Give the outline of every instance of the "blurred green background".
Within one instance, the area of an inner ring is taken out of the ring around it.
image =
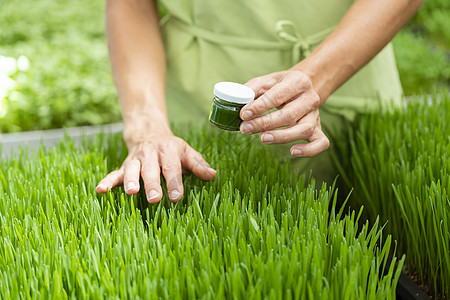
[[[0,0],[0,132],[12,132],[84,125],[93,125],[121,121],[120,109],[110,73],[105,36],[104,13],[104,2],[99,0],[91,1],[87,0],[69,1],[44,0],[38,1]],[[440,90],[448,90],[450,83],[450,0],[427,0],[417,14],[394,40],[395,52],[403,86],[406,95],[427,94]]]

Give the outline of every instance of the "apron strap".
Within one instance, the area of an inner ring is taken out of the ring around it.
[[[294,23],[289,20],[281,20],[276,23],[276,32],[279,38],[292,44],[292,61],[296,63],[302,59],[308,56],[312,51],[313,45],[318,44],[328,36],[334,30],[336,26],[331,27],[319,32],[309,36],[304,37],[300,34],[296,28]]]
[[[167,14],[160,22],[160,26],[165,26],[168,22],[172,23],[184,31],[195,37],[212,43],[245,49],[268,50],[290,50],[292,63],[295,64],[310,54],[314,45],[318,44],[328,36],[335,28],[334,26],[310,36],[304,37],[298,32],[293,22],[288,20],[280,20],[275,25],[275,30],[281,41],[273,41],[252,39],[248,38],[216,33],[204,28],[186,22],[172,15]]]

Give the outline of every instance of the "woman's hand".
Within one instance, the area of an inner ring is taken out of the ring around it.
[[[179,201],[183,196],[182,172],[191,172],[196,176],[203,180],[214,180],[216,173],[204,159],[200,153],[195,150],[182,139],[171,134],[167,135],[159,135],[147,136],[144,140],[131,141],[126,139],[129,153],[122,165],[121,168],[108,174],[105,178],[100,181],[96,189],[98,193],[104,193],[113,188],[122,184],[124,185],[125,192],[130,195],[137,194],[140,188],[139,183],[140,176],[142,177],[148,202],[153,203],[159,202],[163,196],[160,179],[161,172],[166,180],[169,199],[173,202]],[[135,137],[140,136],[135,133]]]
[[[292,147],[290,153],[296,156],[310,157],[318,154],[329,147],[329,142],[321,129],[318,109],[330,95],[374,57],[394,36],[419,8],[424,0],[411,0],[403,1],[381,0],[377,1],[365,0],[359,0],[354,3],[336,28],[309,56],[287,71],[279,72],[255,78],[249,81],[246,85],[254,89],[257,99],[244,107],[241,111],[241,117],[244,121],[241,126],[241,131],[245,134],[262,132],[261,139],[265,144],[278,143],[284,143],[301,140],[309,141],[309,144],[299,144]],[[274,107],[279,110],[262,115]]]
[[[252,79],[245,84],[254,90],[256,95],[256,100],[243,107],[240,114],[244,121],[241,125],[240,129],[242,133],[247,134],[262,132],[260,138],[263,143],[270,144],[280,144],[303,140],[308,141],[310,143],[296,145],[290,148],[291,155],[302,157],[312,157],[328,149],[329,145],[329,141],[321,129],[319,113],[319,108],[322,103],[320,97],[313,88],[311,80],[305,73],[295,70],[290,70],[274,73]],[[275,111],[265,114],[268,111],[277,107]]]
[[[202,157],[200,153],[196,151],[183,140],[173,135],[169,127],[165,99],[165,87],[166,69],[164,52],[159,25],[159,18],[155,1],[140,0],[136,1],[118,1],[108,0],[106,4],[106,16],[108,45],[113,76],[119,95],[125,128],[124,136],[128,149],[128,155],[120,169],[112,172],[100,181],[96,189],[98,193],[104,193],[108,190],[123,184],[127,194],[137,194],[140,188],[138,180],[142,177],[147,198],[150,203],[159,202],[163,196],[160,179],[161,171],[167,183],[168,195],[170,200],[175,202],[180,200],[183,196],[182,171],[190,171],[202,180],[213,180],[216,173]]]

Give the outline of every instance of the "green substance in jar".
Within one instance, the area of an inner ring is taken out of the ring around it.
[[[255,94],[253,90],[246,86],[238,83],[230,82],[217,82],[214,87],[214,98],[213,98],[211,110],[209,118],[210,122],[215,126],[222,129],[232,131],[239,131],[242,120],[240,117],[240,110],[248,103],[254,100]]]
[[[240,125],[242,121],[239,114],[241,109],[245,104],[241,104],[231,103],[223,100],[217,97],[214,97],[209,118],[210,122],[217,127],[225,130],[234,131],[239,131]]]

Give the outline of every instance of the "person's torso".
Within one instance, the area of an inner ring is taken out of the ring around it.
[[[207,114],[211,101],[213,84],[219,81],[231,81],[244,83],[251,78],[282,70],[286,70],[302,59],[326,37],[338,24],[353,3],[349,0],[342,1],[330,0],[304,1],[235,1],[217,0],[213,1],[201,0],[190,1],[182,0],[160,0],[167,10],[168,14],[162,22],[162,29],[165,45],[168,69],[168,87],[173,91],[168,91],[169,114],[172,106],[175,111],[170,115],[189,114],[197,112],[201,115]],[[373,99],[379,97],[396,97],[401,91],[392,51],[389,47],[356,76],[330,97],[330,106],[343,102],[347,106],[356,103],[361,106],[361,99]],[[387,84],[391,86],[382,90],[381,87]]]

